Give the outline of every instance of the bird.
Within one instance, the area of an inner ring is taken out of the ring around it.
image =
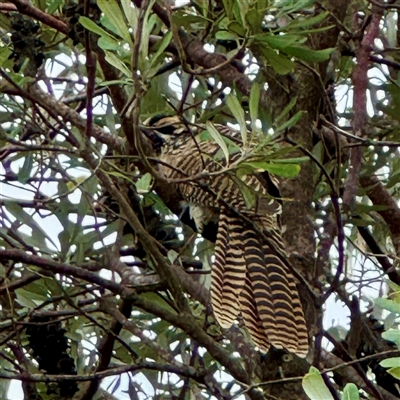
[[[158,173],[176,189],[190,208],[190,214],[200,235],[206,223],[217,218],[218,224],[213,265],[211,271],[211,303],[214,316],[222,329],[228,329],[241,318],[254,344],[260,352],[267,353],[271,346],[277,349],[283,349],[304,358],[309,353],[308,332],[294,276],[286,254],[279,221],[281,208],[277,178],[266,172],[245,174],[239,178],[229,167],[236,162],[242,154],[238,149],[243,148],[241,132],[224,125],[212,125],[221,139],[233,145],[228,160],[223,157],[221,145],[208,134],[211,125],[189,124],[177,116],[155,116],[146,123],[153,130],[152,141],[158,157]],[[244,187],[255,199],[251,205],[246,199]]]

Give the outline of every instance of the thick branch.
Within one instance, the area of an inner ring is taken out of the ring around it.
[[[25,0],[10,0],[10,3],[14,4],[16,8],[20,13],[31,17],[49,26],[66,35],[68,35],[68,27],[64,22],[49,14],[45,13],[39,9],[31,5],[31,3]]]
[[[353,129],[353,134],[357,136],[362,136],[364,130],[367,123],[367,101],[368,73],[370,62],[370,54],[372,50],[374,42],[379,33],[379,26],[382,15],[382,13],[375,12],[372,17],[371,21],[367,28],[359,47],[356,51],[357,64],[352,77],[354,88],[354,97],[353,106],[354,110]],[[349,173],[345,186],[343,197],[343,204],[350,209],[354,203],[362,162],[362,148],[358,146],[350,148]]]

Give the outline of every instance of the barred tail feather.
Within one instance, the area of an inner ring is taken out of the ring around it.
[[[308,351],[308,335],[302,308],[293,275],[289,268],[270,246],[261,240],[256,230],[251,227],[244,227],[243,219],[221,213],[215,253],[215,261],[212,272],[212,282],[211,293],[213,310],[217,320],[223,328],[229,328],[237,318],[240,313],[254,343],[261,351],[266,352],[272,344],[275,348],[288,350],[304,358]],[[266,229],[275,236],[274,230],[268,230],[269,225],[264,225],[268,222],[262,217],[253,221],[262,229]],[[283,241],[277,234],[272,243],[279,246]]]
[[[289,281],[292,294],[293,310],[294,320],[296,325],[297,331],[297,336],[298,340],[297,349],[295,352],[298,356],[303,358],[307,356],[309,350],[309,346],[308,339],[309,338],[308,331],[305,321],[303,309],[300,300],[295,281],[294,279]]]
[[[269,310],[265,307],[262,299],[263,293],[266,289],[263,287],[268,283],[261,279],[254,285],[259,288],[255,290],[255,299],[260,318],[272,345],[277,348],[284,348],[291,352],[298,353],[298,328],[296,323],[301,321],[296,321],[293,299],[294,292],[291,287],[291,282],[295,285],[293,276],[286,266],[279,257],[273,254],[269,246],[263,245],[269,288],[272,294],[273,309]],[[271,318],[270,314],[272,310],[276,330],[270,334],[269,329],[269,324],[265,323]],[[304,326],[304,317],[302,323]]]
[[[221,213],[219,221],[217,237],[215,248],[215,261],[212,270],[211,298],[214,314],[218,322],[222,328],[229,328],[238,317],[240,312],[239,295],[243,288],[246,275],[246,267],[241,239],[242,231],[242,220],[230,217],[224,213]]]
[[[240,294],[240,300],[241,312],[244,323],[252,338],[254,343],[258,346],[261,351],[266,353],[270,347],[270,339],[265,330],[265,326],[268,325],[267,331],[271,333],[275,331],[275,323],[271,313],[270,319],[266,318],[263,325],[261,321],[255,300],[254,284],[258,280],[257,276],[261,271],[261,279],[266,277],[263,251],[253,230],[247,230],[243,233],[244,241],[246,268],[246,281],[243,290]],[[267,285],[263,300],[267,309],[273,310],[272,295]]]

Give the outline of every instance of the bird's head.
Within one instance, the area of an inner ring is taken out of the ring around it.
[[[180,139],[190,135],[188,132],[188,128],[179,116],[172,116],[158,115],[148,119],[144,123],[145,127],[144,132],[151,141],[156,152],[161,152],[162,148],[166,146],[179,145]]]

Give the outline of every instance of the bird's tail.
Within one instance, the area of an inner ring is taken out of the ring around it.
[[[261,237],[254,227],[247,226],[241,218],[221,212],[215,250],[215,261],[212,272],[212,281],[211,294],[213,310],[217,320],[223,328],[229,328],[240,314],[252,339],[262,352],[266,352],[271,345],[279,349],[285,349],[304,358],[308,351],[308,335],[303,312],[293,275],[289,268],[282,259]],[[270,223],[269,216],[253,218],[255,224],[262,230]],[[268,230],[270,237],[272,233],[271,243],[275,246],[283,246],[279,233]]]

